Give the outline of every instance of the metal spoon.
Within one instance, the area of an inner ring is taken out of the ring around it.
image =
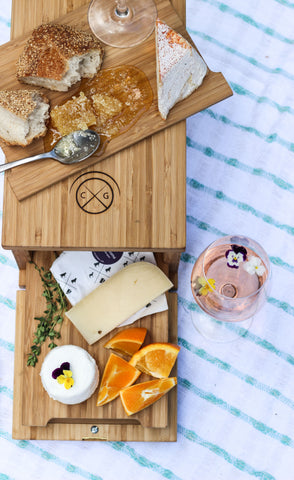
[[[61,138],[51,151],[18,160],[0,165],[0,172],[10,169],[14,167],[45,158],[51,158],[65,164],[72,164],[80,162],[91,156],[98,148],[100,144],[100,137],[97,132],[90,130],[78,130],[67,135]]]

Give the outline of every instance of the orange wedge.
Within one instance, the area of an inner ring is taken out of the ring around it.
[[[138,351],[144,341],[147,332],[147,328],[132,327],[119,332],[108,341],[104,346],[105,348],[115,350],[113,351],[131,356]]]
[[[125,388],[120,391],[120,397],[124,408],[127,415],[131,415],[138,412],[143,409],[151,405],[158,400],[172,388],[177,384],[177,377],[168,377],[170,378],[158,379],[149,381],[141,383]]]
[[[134,367],[141,371],[150,375],[157,378],[164,378],[168,377],[176,360],[180,347],[176,345],[168,343],[155,343],[147,345],[134,354],[129,363]]]
[[[113,400],[119,396],[119,392],[122,388],[127,387],[133,384],[137,379],[141,373],[141,372],[134,367],[129,364],[128,362],[114,354],[111,354],[108,360],[104,370],[100,386],[96,405],[101,406]]]

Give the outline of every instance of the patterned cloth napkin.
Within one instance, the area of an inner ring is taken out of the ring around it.
[[[294,2],[286,0],[187,0],[187,28],[201,54],[211,70],[223,72],[233,91],[232,97],[190,118],[187,123],[187,247],[181,258],[179,273],[178,304],[178,342],[181,347],[178,359],[178,440],[174,443],[16,441],[11,438],[12,420],[15,294],[18,287],[18,270],[10,251],[0,251],[0,449],[0,480],[56,479],[127,480],[136,478],[143,480],[293,480],[294,476],[294,188]],[[191,271],[196,258],[207,245],[224,234],[245,235],[257,240],[269,254],[272,270],[271,293],[264,307],[255,317],[248,333],[237,341],[226,344],[206,341],[194,328],[191,321],[191,314],[197,314],[190,288]],[[9,39],[10,0],[0,0],[0,39],[3,43]],[[0,215],[2,211],[3,173],[0,177],[1,194]]]
[[[156,264],[155,258],[153,252],[94,252],[72,251],[61,252],[61,255],[55,260],[50,269],[61,288],[73,306],[116,273],[129,264],[142,261]],[[120,325],[128,325],[145,316],[167,310],[168,307],[165,293],[153,300],[144,308],[137,312]]]

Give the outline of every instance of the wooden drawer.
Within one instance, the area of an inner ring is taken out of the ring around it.
[[[175,441],[177,436],[177,396],[176,387],[152,406],[133,416],[129,417],[124,413],[119,397],[109,404],[102,407],[96,407],[97,390],[89,400],[79,405],[67,406],[50,399],[42,386],[39,374],[42,362],[48,351],[47,344],[43,345],[39,360],[35,367],[27,367],[26,362],[36,324],[34,317],[43,313],[45,301],[42,295],[42,287],[39,275],[32,264],[28,263],[26,270],[26,290],[17,291],[14,389],[13,438],[20,439],[98,440],[135,441]],[[144,326],[148,329],[148,342],[167,342],[177,343],[177,293],[168,293],[169,310],[140,319],[133,325]],[[61,331],[61,339],[57,341],[59,345],[66,344],[74,344],[86,349],[96,359],[101,374],[110,353],[102,346],[114,333],[113,331],[90,347],[74,326],[65,319]],[[53,254],[49,252],[36,252],[33,259],[38,265],[48,269],[53,259]],[[99,427],[97,433],[91,433],[91,426]],[[171,375],[176,375],[176,366]],[[140,376],[140,382],[145,379]]]

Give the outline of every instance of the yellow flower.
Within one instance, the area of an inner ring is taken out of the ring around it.
[[[207,296],[205,295],[207,295],[209,291],[213,291],[215,288],[215,280],[213,279],[207,279],[207,280],[203,277],[199,277],[197,280],[201,287],[199,290],[199,295]]]
[[[58,383],[60,384],[64,384],[64,387],[67,389],[71,388],[73,386],[74,382],[73,378],[72,377],[72,371],[68,370],[63,370],[63,375],[59,375],[57,378]]]

